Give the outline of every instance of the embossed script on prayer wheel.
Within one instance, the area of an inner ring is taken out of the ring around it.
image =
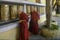
[[[7,5],[1,5],[1,20],[4,21],[8,21],[9,19],[9,6]]]
[[[10,10],[10,15],[11,19],[16,19],[17,17],[17,6],[15,5],[10,6],[11,9]]]

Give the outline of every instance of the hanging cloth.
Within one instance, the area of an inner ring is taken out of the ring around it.
[[[28,16],[25,14],[27,13],[21,12],[20,17],[20,21],[22,22],[19,23],[20,29],[20,40],[28,40]]]
[[[40,18],[38,12],[34,11],[33,11],[29,14],[31,14],[31,18],[30,25],[29,29],[31,33],[36,34],[38,34],[38,21]]]

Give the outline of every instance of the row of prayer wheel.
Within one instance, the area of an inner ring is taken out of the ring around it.
[[[0,5],[0,21],[4,21],[13,20],[19,18],[19,13],[24,10],[24,6],[22,5]],[[38,7],[35,7],[31,6],[33,7],[27,6],[26,11],[27,9],[27,13],[28,13],[32,10],[34,10],[38,11],[37,8]]]

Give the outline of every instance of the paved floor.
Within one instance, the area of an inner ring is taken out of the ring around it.
[[[37,35],[32,35],[30,39],[31,40],[60,40],[60,27],[59,28],[56,38],[51,39],[50,37],[50,39],[42,37],[43,36]],[[60,26],[60,22],[60,17],[52,17],[52,20],[56,20],[57,21],[59,26]]]
[[[59,28],[56,38],[59,39],[60,39],[60,17],[54,17],[53,16],[54,20],[56,20],[59,26]]]

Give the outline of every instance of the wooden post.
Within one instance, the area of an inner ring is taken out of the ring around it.
[[[51,27],[51,21],[52,9],[52,0],[46,0],[46,20],[47,24],[46,22],[47,27]]]

